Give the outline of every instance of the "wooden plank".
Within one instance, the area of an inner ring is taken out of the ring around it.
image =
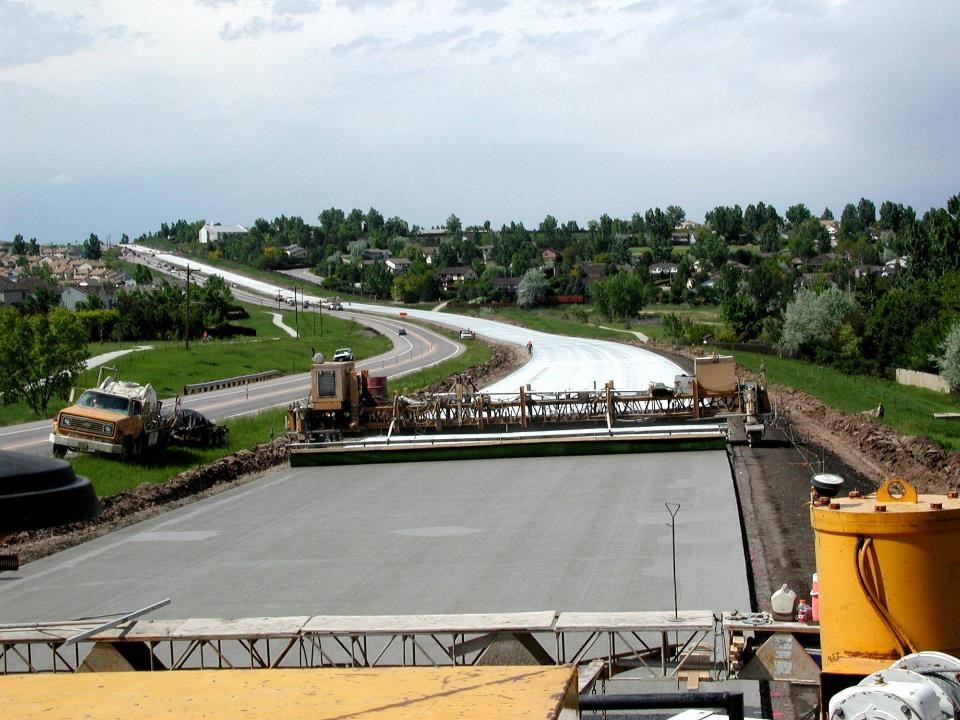
[[[324,635],[429,634],[477,633],[526,631],[531,632],[552,632],[556,611],[539,611],[519,613],[427,615],[375,616],[314,616],[305,623],[302,629],[303,633]]]
[[[161,641],[177,639],[189,640],[198,639],[256,639],[287,638],[297,636],[306,622],[310,619],[309,616],[291,616],[289,617],[269,617],[226,619],[203,618],[137,621],[128,629],[123,628],[107,631],[91,639],[98,640],[109,640],[124,639],[146,641]]]
[[[634,612],[606,613],[602,612],[565,612],[560,614],[555,624],[555,628],[558,632],[581,631],[670,631],[679,630],[686,631],[711,630],[714,626],[714,613],[710,611],[679,611],[679,618],[675,619],[674,613],[669,611],[640,611]]]
[[[603,659],[596,659],[585,665],[578,666],[578,693],[581,694],[592,690],[597,680],[603,676],[606,666],[606,661]]]

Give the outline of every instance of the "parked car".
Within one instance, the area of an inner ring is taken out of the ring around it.
[[[354,360],[352,350],[351,348],[341,348],[336,350],[333,355],[333,361],[337,362],[350,361]]]
[[[471,340],[475,338],[473,331],[469,329],[462,329],[459,333],[460,339],[471,339]]]

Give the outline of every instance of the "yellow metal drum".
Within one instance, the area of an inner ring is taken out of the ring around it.
[[[960,655],[960,500],[952,496],[920,495],[905,479],[894,478],[881,485],[875,497],[821,498],[811,506],[811,521],[815,534],[817,566],[820,584],[820,620],[824,670],[853,658],[894,660],[917,650],[937,650],[953,655]]]

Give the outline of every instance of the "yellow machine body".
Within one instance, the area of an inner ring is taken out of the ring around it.
[[[956,621],[960,592],[960,500],[953,496],[921,495],[906,481],[895,477],[882,485],[875,496],[821,499],[811,506],[811,522],[815,533],[816,555],[820,586],[820,620],[824,672],[860,664],[864,661],[895,660],[916,650],[936,650],[960,656],[960,622]]]
[[[18,718],[116,720],[132,718],[186,718],[268,720],[343,718],[380,718],[390,720],[529,718],[540,720],[574,720],[578,715],[576,670],[569,667],[460,667],[432,668],[215,670],[171,672],[119,672],[64,674],[38,674],[0,677],[0,695],[4,696],[5,717]]]

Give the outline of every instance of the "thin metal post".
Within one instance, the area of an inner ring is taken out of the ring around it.
[[[674,597],[675,619],[678,619],[678,597],[677,580],[676,557],[675,526],[675,518],[681,507],[679,503],[664,502],[665,506],[671,517],[670,528],[671,526],[672,548],[673,587],[674,593]]]

